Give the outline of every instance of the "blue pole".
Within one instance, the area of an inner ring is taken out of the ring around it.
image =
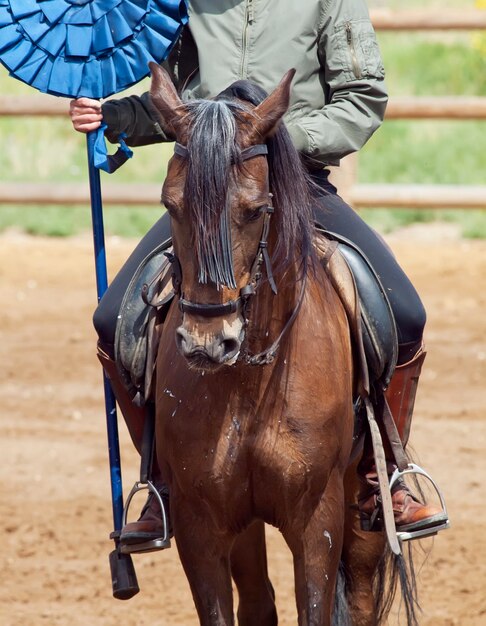
[[[87,138],[88,164],[94,248],[97,293],[98,303],[108,287],[105,246],[100,175],[99,171],[94,164],[94,148],[96,136],[96,132],[89,132]],[[121,465],[115,397],[108,379],[103,370],[103,380],[108,441],[111,487],[114,528],[115,532],[121,531],[123,511],[123,497],[121,471]]]

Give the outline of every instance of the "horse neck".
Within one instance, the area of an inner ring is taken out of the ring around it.
[[[300,262],[295,252],[294,258],[286,262],[284,267],[278,267],[274,277],[277,287],[277,294],[273,293],[266,275],[258,289],[251,306],[248,336],[252,351],[258,352],[268,347],[279,335],[284,329],[294,310],[299,306],[299,302],[302,292],[302,280],[300,268]],[[271,244],[269,249],[274,249]]]

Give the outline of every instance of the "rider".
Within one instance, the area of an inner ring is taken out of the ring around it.
[[[249,79],[270,93],[290,66],[296,68],[290,104],[285,121],[295,146],[301,154],[311,176],[322,191],[316,211],[318,220],[326,229],[344,236],[360,247],[380,277],[389,297],[396,321],[399,344],[398,364],[386,395],[403,443],[407,443],[418,380],[424,358],[423,334],[426,318],[423,306],[414,288],[384,243],[342,199],[328,179],[330,165],[338,165],[341,158],[361,148],[382,123],[387,101],[383,66],[375,35],[364,0],[327,0],[295,2],[291,0],[190,0],[189,22],[165,63],[183,99],[214,97],[237,79]],[[130,280],[141,261],[158,245],[170,236],[169,218],[166,213],[144,237],[110,286],[94,315],[94,323],[99,336],[99,356],[111,383],[135,445],[139,451],[145,411],[134,404],[119,378],[113,359],[115,325],[122,297]],[[107,124],[106,137],[115,144],[123,131],[128,145],[137,146],[174,140],[160,124],[151,107],[149,94],[101,103],[84,97],[71,102],[70,112],[74,128],[81,132],[94,131],[103,122]],[[438,522],[442,510],[418,501],[400,480],[394,487],[392,497],[397,530],[426,528]],[[128,524],[122,529],[121,543],[135,544],[158,538],[163,531],[159,505],[151,493],[138,521]],[[360,467],[362,482],[359,504],[362,519],[370,518],[377,507],[378,485],[372,452],[365,454]],[[159,470],[154,465],[152,478],[167,500],[167,495]]]

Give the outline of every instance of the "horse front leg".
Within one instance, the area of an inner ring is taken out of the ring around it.
[[[283,535],[293,554],[298,621],[299,626],[331,626],[336,582],[342,548],[344,515],[344,500],[342,478],[332,473],[328,482],[324,495],[312,512],[310,518],[304,518],[300,510],[304,511],[306,507],[298,507],[290,527],[283,529]]]
[[[360,525],[359,512],[356,506],[357,496],[359,489],[356,465],[348,468],[345,479],[346,504],[345,513],[345,526],[342,555],[342,559],[346,574],[345,589],[346,601],[350,619],[350,623],[354,626],[377,626],[377,602],[374,596],[374,583],[379,566],[386,547],[386,540],[384,532],[366,532],[361,530]],[[382,597],[383,590],[377,592]]]
[[[231,552],[231,572],[238,590],[239,601],[237,614],[239,626],[276,626],[278,621],[275,603],[275,594],[268,575],[264,523],[258,519],[250,525],[244,532],[237,536]]]
[[[210,519],[202,516],[195,510],[199,507],[192,506],[176,497],[174,501],[174,521],[175,537],[180,558],[190,586],[201,626],[234,626],[232,582],[230,571],[230,553],[233,537],[218,530]]]

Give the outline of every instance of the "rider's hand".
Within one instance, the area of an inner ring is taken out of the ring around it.
[[[98,129],[102,121],[101,103],[97,100],[83,97],[71,101],[69,112],[74,129],[80,132],[86,133]]]

